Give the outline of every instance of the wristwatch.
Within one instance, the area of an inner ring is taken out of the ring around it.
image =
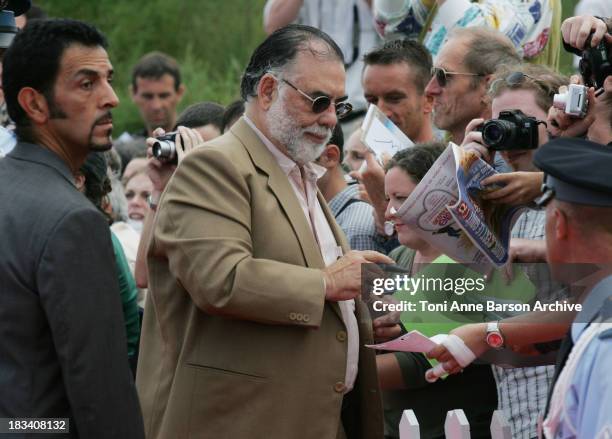
[[[150,209],[154,211],[158,210],[157,209],[159,200],[155,199],[154,199],[152,195],[149,195],[147,198],[147,202]]]
[[[488,322],[486,329],[486,342],[491,348],[496,349],[501,349],[505,347],[505,339],[499,327],[499,321],[495,321],[493,322]]]

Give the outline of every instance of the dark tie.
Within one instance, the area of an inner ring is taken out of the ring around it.
[[[558,379],[560,373],[563,368],[572,349],[574,344],[571,335],[571,324],[570,328],[567,333],[560,346],[557,356],[557,360],[555,366],[555,370],[554,374],[549,390],[548,398],[545,413],[544,411],[545,416],[548,412],[550,404],[550,400],[554,389],[554,386]]]

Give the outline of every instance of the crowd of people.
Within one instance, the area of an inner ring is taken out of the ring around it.
[[[560,0],[419,1],[341,0],[332,2],[268,0],[262,13],[266,38],[255,48],[237,87],[241,97],[232,103],[200,102],[177,111],[187,91],[178,61],[159,50],[144,54],[132,68],[130,95],[141,115],[142,129],[113,137],[113,109],[118,105],[107,39],[94,25],[69,18],[48,18],[27,0],[11,0],[0,5],[3,104],[0,110],[0,223],[4,238],[0,253],[0,419],[25,421],[0,425],[0,437],[8,427],[12,437],[139,438],[398,439],[401,414],[408,408],[416,414],[422,438],[443,438],[446,412],[463,408],[473,437],[489,437],[493,410],[502,410],[514,438],[603,438],[612,435],[612,384],[605,368],[612,360],[612,122],[612,18],[578,15],[561,22]],[[581,303],[579,313],[530,312],[477,322],[460,316],[450,327],[409,325],[397,312],[374,317],[363,299],[363,265],[390,266],[416,277],[437,263],[459,264],[423,236],[397,212],[452,142],[497,171],[484,182],[483,203],[526,207],[512,227],[508,263],[524,263],[537,300]],[[369,104],[374,105],[415,144],[383,158],[365,145],[361,125]],[[425,353],[376,351],[365,345],[391,340],[415,328],[430,336],[446,331],[472,355],[468,361],[449,341]],[[510,114],[531,125],[531,143],[517,135],[500,148],[490,144],[482,125]],[[546,364],[509,367],[487,360],[487,355],[499,349],[553,355]],[[558,71],[559,52],[565,48],[583,58],[580,74],[568,78]],[[584,102],[579,113],[558,106],[558,97],[579,85]],[[65,418],[70,430],[54,431],[52,424],[28,424],[27,420]],[[444,379],[429,379],[432,368],[443,371]]]

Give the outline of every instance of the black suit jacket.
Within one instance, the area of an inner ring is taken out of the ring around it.
[[[101,214],[75,187],[68,166],[54,153],[35,144],[19,143],[0,163],[0,418],[23,417],[70,417],[70,437],[93,438],[144,438],[140,408],[127,360],[125,329],[108,225]]]

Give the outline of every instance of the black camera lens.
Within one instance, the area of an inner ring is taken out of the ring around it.
[[[482,135],[484,143],[493,149],[500,149],[512,139],[517,128],[514,123],[507,121],[497,119],[499,120],[491,120],[485,123],[482,130]]]

